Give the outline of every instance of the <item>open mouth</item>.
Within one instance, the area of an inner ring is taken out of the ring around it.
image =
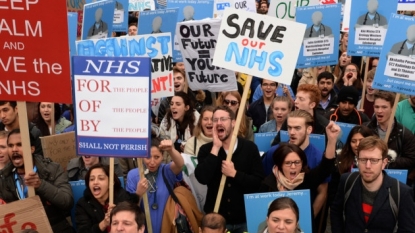
[[[213,126],[206,126],[207,131],[208,130],[212,130],[213,128]]]
[[[94,186],[92,190],[93,195],[96,196],[100,195],[101,193],[101,188],[98,186]]]
[[[273,91],[267,91],[269,90],[265,91],[265,94],[268,96],[273,94]]]
[[[289,179],[292,180],[297,176],[297,172],[293,171],[292,170],[289,174],[290,178],[289,176]]]
[[[22,162],[23,160],[23,156],[22,156],[18,154],[13,154],[11,159],[12,159],[13,162],[18,163]]]
[[[177,89],[180,87],[180,84],[174,84],[174,88]]]
[[[290,143],[294,143],[295,142],[297,138],[293,137],[290,137],[289,141]]]
[[[223,135],[225,133],[225,129],[222,127],[217,127],[217,130],[216,128],[218,135]]]
[[[172,115],[175,120],[178,116],[178,112],[173,110],[172,111]]]
[[[383,115],[378,115],[376,116],[378,120],[378,121],[383,119]]]

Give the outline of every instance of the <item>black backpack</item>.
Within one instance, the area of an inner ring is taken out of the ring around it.
[[[397,232],[398,226],[398,216],[399,212],[400,196],[400,188],[399,181],[395,179],[396,183],[397,184],[388,189],[389,195],[389,202],[396,222],[395,227],[393,232]],[[346,203],[349,197],[355,183],[360,177],[360,173],[358,172],[353,172],[351,173],[350,173],[346,180],[344,189],[344,193],[343,214],[343,219],[345,222],[345,215],[344,211],[346,206]]]

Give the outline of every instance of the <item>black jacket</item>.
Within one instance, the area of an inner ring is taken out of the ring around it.
[[[394,185],[396,185],[396,179],[389,177],[384,171],[382,176],[384,176],[382,184],[376,195],[373,206],[372,212],[367,223],[365,223],[362,205],[362,179],[358,177],[351,191],[348,199],[345,205],[345,209],[343,209],[344,201],[344,191],[346,179],[350,173],[346,173],[342,175],[336,197],[330,209],[331,223],[331,231],[337,233],[373,232],[380,233],[392,233],[395,226],[395,219],[389,201],[389,188]],[[406,185],[400,183],[400,196],[398,220],[398,233],[410,232],[414,232],[415,226],[415,221],[413,221],[415,214],[414,194],[412,189]],[[343,220],[343,215],[344,214],[345,220]]]
[[[244,200],[244,194],[254,193],[258,192],[264,176],[261,160],[257,146],[252,142],[242,138],[238,137],[237,143],[237,147],[232,157],[232,161],[237,172],[234,178],[227,177],[219,209],[219,213],[224,216],[228,224],[237,224],[246,223],[245,207]],[[207,185],[208,188],[204,210],[207,213],[213,212],[214,207],[217,196],[222,175],[221,168],[223,160],[226,160],[226,152],[222,147],[217,156],[210,153],[213,146],[213,141],[200,147],[198,155],[198,165],[195,170],[196,179],[202,184]]]
[[[105,213],[103,207],[93,196],[89,188],[86,188],[84,192],[84,196],[78,200],[75,210],[75,217],[77,229],[77,233],[105,233],[108,231],[101,231],[99,227],[99,223],[104,219]],[[134,203],[138,203],[138,196],[135,194],[131,194],[124,190],[125,189],[121,189],[116,192],[115,191],[114,202],[115,205],[119,203],[124,201],[128,201]]]
[[[350,124],[361,125],[366,123],[370,121],[370,119],[366,114],[355,109],[351,112],[349,116],[343,116],[338,108],[335,109],[326,113],[325,117],[331,121],[346,123]]]
[[[329,120],[323,116],[314,112],[314,124],[312,128],[312,133],[315,134],[325,135],[326,141],[326,145],[327,143],[326,128],[329,123]],[[272,146],[277,145],[281,140],[280,136],[280,132],[278,132],[272,143]],[[288,127],[287,124],[287,120],[285,120],[280,129],[281,130],[287,131]]]
[[[251,117],[253,121],[253,124],[256,128],[256,132],[259,130],[260,126],[269,120],[267,116],[271,115],[270,114],[270,111],[272,111],[272,109],[270,106],[266,111],[265,106],[262,96],[261,98],[251,104],[250,104],[249,108],[247,112],[247,116]]]
[[[74,231],[66,219],[69,214],[74,202],[71,187],[68,181],[67,175],[59,164],[53,162],[49,159],[45,159],[38,155],[33,155],[33,163],[37,168],[41,183],[40,187],[35,190],[36,195],[39,195],[54,233],[70,233]],[[16,192],[16,185],[14,177],[14,167],[12,163],[9,163],[4,169],[0,171],[0,198],[3,199],[6,203],[20,200]]]
[[[41,155],[43,156],[43,152],[40,137],[42,136],[41,132],[33,123],[29,122],[29,131],[35,140],[35,149],[34,154]],[[0,131],[1,131],[5,130],[5,126],[1,121],[0,123]]]
[[[336,109],[338,107],[337,100],[337,94],[333,88],[330,92],[331,97],[330,98],[329,104],[327,105],[326,109],[323,109],[323,108],[320,103],[315,110],[317,114],[323,115],[324,116],[332,109]]]
[[[395,162],[390,163],[387,168],[394,169],[408,169],[408,175],[415,167],[415,137],[410,130],[405,127],[394,119],[394,125],[389,137],[388,144],[388,148],[395,151],[397,155]],[[376,117],[372,117],[372,120],[366,125],[371,129],[378,135],[378,130]],[[413,181],[413,176],[410,180]]]

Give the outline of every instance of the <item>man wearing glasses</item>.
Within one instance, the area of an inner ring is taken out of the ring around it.
[[[388,147],[384,141],[373,135],[362,140],[358,147],[358,154],[357,158],[359,171],[359,174],[353,179],[354,174],[347,173],[342,175],[336,197],[331,208],[331,222],[332,232],[340,233],[345,232],[375,232],[380,233],[385,232],[413,232],[415,228],[415,223],[413,219],[415,212],[414,194],[411,188],[399,182],[395,179],[389,176],[383,171],[388,163]],[[351,185],[346,187],[352,181]],[[349,182],[348,178],[352,179]]]
[[[235,113],[227,106],[217,106],[213,113],[213,141],[200,147],[198,155],[198,164],[195,170],[196,179],[202,184],[207,185],[208,189],[204,209],[205,213],[209,213],[213,212],[217,196],[222,175],[227,177],[218,213],[222,215],[226,220],[226,229],[232,233],[242,233],[247,231],[244,198],[244,194],[253,193],[258,192],[262,181],[264,177],[261,159],[257,146],[251,141],[238,137],[234,148],[229,148],[235,123]],[[227,154],[229,150],[233,151],[232,161],[226,161]]]
[[[271,109],[269,108],[272,103],[272,102],[276,95],[276,91],[278,84],[277,82],[272,81],[264,79],[261,79],[261,87],[263,94],[262,98],[259,99],[251,104],[250,105],[248,110],[247,115],[252,118],[253,122],[253,124],[257,130],[259,129],[261,125],[270,120],[269,117],[272,113]]]

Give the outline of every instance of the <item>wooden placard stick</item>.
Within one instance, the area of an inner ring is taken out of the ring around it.
[[[153,233],[151,220],[149,204],[148,199],[147,193],[146,191],[143,195],[142,199],[144,204],[144,208],[146,220],[147,226],[147,232],[149,233]],[[144,173],[144,169],[143,162],[144,162],[142,158],[138,158],[140,159],[137,159],[138,164],[138,168],[140,175],[140,179],[142,179],[145,177]]]
[[[25,174],[29,174],[29,173],[33,172],[34,168],[33,163],[33,159],[31,149],[29,131],[29,126],[27,116],[27,111],[26,102],[24,101],[17,101],[17,105],[19,121],[20,133],[22,145],[23,155],[24,166],[25,170]],[[35,191],[33,186],[28,186],[28,197],[34,197],[35,195]]]
[[[235,145],[237,138],[239,129],[243,114],[245,114],[245,110],[248,94],[251,84],[252,80],[252,76],[248,74],[246,81],[241,101],[238,112],[235,126],[233,131],[231,140],[226,160],[231,161],[233,153],[233,149]],[[222,176],[216,201],[214,209],[214,212],[218,213],[220,205],[226,180],[226,176],[222,174]]]
[[[388,140],[390,136],[392,128],[392,126],[394,122],[394,118],[397,107],[400,97],[400,93],[397,93],[395,99],[394,104],[393,106],[391,115],[389,120],[387,129],[384,141],[385,141],[386,144],[388,144]]]
[[[364,60],[362,56],[360,67],[360,74],[362,74],[363,67],[364,63]],[[367,67],[367,64],[366,65]]]
[[[366,92],[367,80],[368,71],[369,67],[369,59],[371,58],[367,57],[366,59],[366,63],[365,70],[363,86],[362,91],[362,95],[361,100],[360,109],[364,109],[365,96]]]
[[[115,158],[111,157],[109,159],[109,170],[110,174],[109,181],[109,205],[114,204],[114,159]],[[117,178],[118,180],[118,177]]]
[[[56,125],[54,124],[56,124],[55,119],[55,109],[53,101],[51,104],[52,105],[51,108],[52,109],[51,112],[52,112],[51,117],[51,135],[55,135],[55,129]]]

